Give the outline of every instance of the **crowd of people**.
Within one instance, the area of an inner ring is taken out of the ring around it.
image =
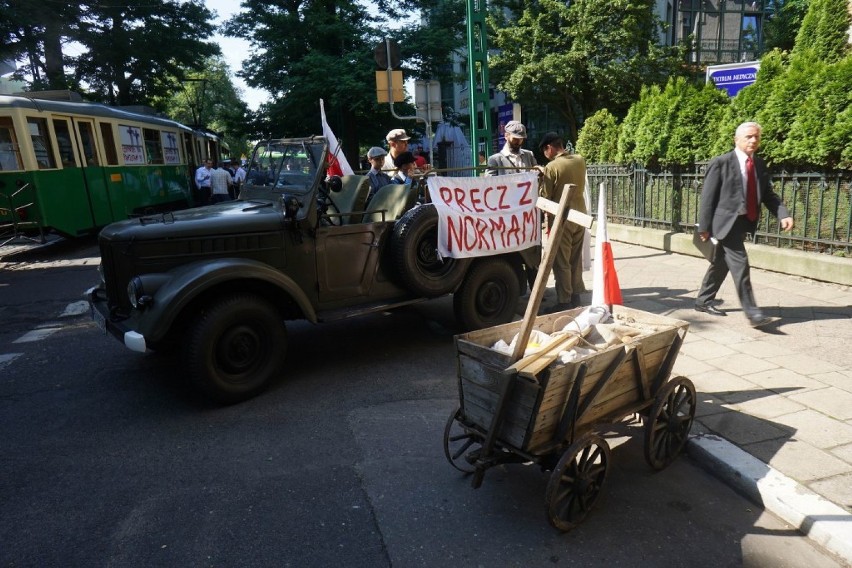
[[[200,205],[207,205],[236,199],[239,195],[240,189],[246,178],[246,172],[239,159],[235,159],[214,164],[213,159],[208,159],[195,171],[195,185],[197,192],[197,199]]]

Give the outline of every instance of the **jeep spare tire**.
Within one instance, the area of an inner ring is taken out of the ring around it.
[[[453,292],[461,282],[472,259],[440,258],[437,249],[438,227],[438,214],[434,204],[424,204],[413,208],[407,212],[395,223],[391,245],[394,266],[403,284],[414,293],[424,296],[431,297]]]

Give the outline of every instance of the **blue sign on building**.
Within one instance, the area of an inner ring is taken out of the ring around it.
[[[708,82],[712,80],[716,87],[727,92],[729,97],[733,97],[743,88],[755,82],[760,66],[760,61],[752,61],[733,64],[729,64],[712,66],[707,66],[706,79]]]

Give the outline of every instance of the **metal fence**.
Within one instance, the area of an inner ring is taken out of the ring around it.
[[[804,173],[779,170],[771,171],[773,187],[789,209],[796,226],[791,233],[781,231],[776,219],[770,215],[763,214],[757,232],[752,237],[753,242],[779,247],[843,256],[852,256],[852,171],[810,172]],[[693,167],[654,171],[643,168],[604,164],[589,165],[588,172],[593,209],[597,209],[599,185],[604,182],[606,189],[607,217],[613,221],[629,225],[692,233],[697,222],[699,199],[707,163],[699,163]]]

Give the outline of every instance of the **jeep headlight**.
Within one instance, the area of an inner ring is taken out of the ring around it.
[[[150,297],[145,295],[144,287],[142,279],[138,276],[134,276],[129,280],[127,287],[127,294],[131,304],[135,309],[144,308],[145,305],[150,302]]]

